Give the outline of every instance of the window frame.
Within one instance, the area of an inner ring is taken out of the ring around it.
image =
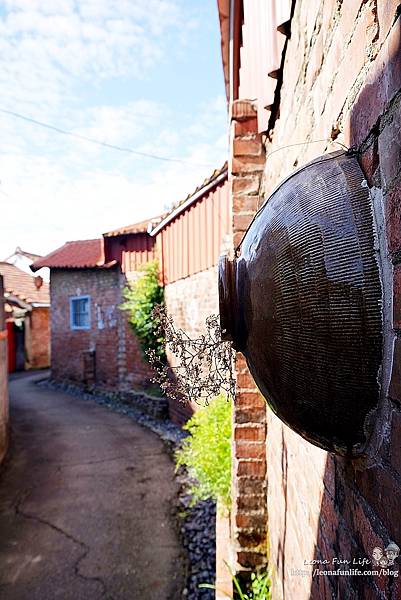
[[[91,330],[91,297],[88,295],[81,295],[79,296],[73,296],[69,298],[70,316],[70,330]],[[73,307],[74,301],[78,300],[88,300],[88,325],[74,325],[74,312]]]

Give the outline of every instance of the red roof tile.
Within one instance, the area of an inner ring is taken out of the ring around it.
[[[86,268],[107,267],[104,262],[104,258],[103,239],[93,239],[91,240],[80,240],[67,242],[61,247],[48,254],[48,255],[35,261],[31,267],[34,272],[42,267],[59,268]]]
[[[4,281],[4,291],[9,294],[16,296],[21,300],[29,304],[36,303],[44,303],[48,304],[50,302],[49,291],[49,284],[42,281],[41,287],[37,288],[34,276],[24,272],[14,265],[4,262],[0,262],[0,274],[3,275]]]

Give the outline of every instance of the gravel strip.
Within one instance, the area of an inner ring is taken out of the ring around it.
[[[176,479],[179,485],[178,500],[176,507],[182,544],[186,551],[188,559],[188,574],[187,583],[182,595],[183,600],[213,600],[216,592],[206,589],[199,589],[199,583],[214,583],[215,577],[215,537],[216,505],[212,500],[202,501],[191,507],[192,498],[189,492],[192,481],[184,468],[180,467],[176,474]],[[165,444],[172,456],[187,434],[180,428],[169,420],[158,420],[123,401],[118,394],[104,392],[88,393],[78,386],[66,383],[61,383],[48,379],[38,381],[36,385],[58,390],[83,399],[93,401],[118,413],[126,415],[142,426],[146,427],[159,436]]]

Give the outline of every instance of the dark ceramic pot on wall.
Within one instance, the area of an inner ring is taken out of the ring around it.
[[[363,454],[371,432],[372,418],[379,404],[380,388],[378,378],[382,355],[382,294],[376,250],[372,208],[364,177],[356,157],[343,152],[336,152],[319,158],[295,172],[279,185],[259,211],[250,226],[233,261],[221,257],[219,271],[220,316],[224,339],[233,341],[234,348],[243,353],[257,385],[275,414],[290,427],[315,445],[342,455],[355,456]]]

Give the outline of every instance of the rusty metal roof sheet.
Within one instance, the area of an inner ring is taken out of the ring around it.
[[[223,166],[219,169],[214,170],[213,174],[204,180],[202,184],[198,186],[195,190],[184,199],[173,205],[171,211],[164,216],[158,224],[153,228],[149,232],[151,236],[155,235],[179,215],[188,207],[202,196],[211,190],[228,176],[227,162],[225,162]]]
[[[222,57],[227,96],[227,100],[246,99],[255,100],[258,107],[258,125],[259,131],[267,130],[270,114],[270,110],[274,102],[278,74],[285,44],[286,25],[291,17],[291,0],[234,0],[234,9],[232,33],[230,34],[230,4],[228,0],[218,0],[221,36]],[[230,35],[234,37],[232,54],[230,57]],[[230,87],[233,95],[230,99]],[[239,24],[235,26],[238,20]]]

